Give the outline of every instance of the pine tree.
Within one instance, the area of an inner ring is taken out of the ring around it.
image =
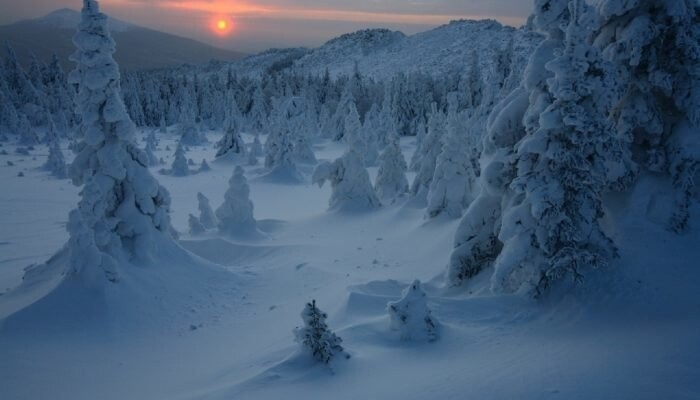
[[[556,280],[568,275],[579,281],[585,269],[603,266],[617,253],[616,247],[600,226],[599,219],[603,217],[601,196],[607,188],[607,161],[613,157],[607,150],[614,147],[615,137],[606,116],[606,104],[600,104],[600,88],[605,88],[606,67],[590,44],[590,31],[595,17],[583,0],[572,0],[569,5],[570,18],[561,54],[547,64],[546,68],[553,73],[547,85],[553,101],[540,115],[539,128],[522,139],[517,146],[516,175],[510,186],[519,202],[514,202],[504,214],[499,239],[505,244],[494,265],[492,287],[497,291],[513,291],[524,288],[541,294]]]
[[[229,181],[229,186],[224,196],[224,202],[216,211],[216,216],[218,220],[218,228],[220,233],[232,236],[243,236],[258,235],[257,222],[254,217],[254,206],[250,198],[250,188],[244,175],[244,171],[240,166],[236,166],[233,175]]]
[[[245,158],[246,150],[245,143],[240,135],[240,132],[242,124],[242,116],[235,101],[231,95],[232,104],[227,107],[225,112],[226,118],[225,117],[224,135],[217,145],[217,149],[216,158],[228,155],[237,155]]]
[[[415,340],[432,342],[438,339],[438,324],[427,304],[427,296],[423,289],[419,280],[416,280],[403,291],[401,299],[395,302],[389,302],[387,305],[387,310],[390,316],[391,328],[399,332],[401,340]]]
[[[43,167],[43,168],[51,173],[55,177],[59,179],[63,179],[67,177],[67,170],[64,156],[61,150],[59,145],[58,140],[54,139],[49,145],[49,154],[46,162]]]
[[[442,138],[444,135],[446,124],[445,117],[443,113],[437,109],[437,105],[433,104],[431,113],[428,124],[428,132],[427,136],[423,142],[421,148],[416,150],[423,154],[417,174],[411,186],[411,194],[421,199],[426,199],[433,178],[438,156],[442,148]]]
[[[463,211],[472,200],[473,190],[471,186],[473,179],[470,175],[471,167],[466,139],[461,115],[454,111],[448,117],[447,132],[443,139],[442,149],[436,160],[436,165],[434,175],[430,185],[428,196],[427,216],[433,218],[444,213],[451,218],[460,218]]]
[[[380,204],[370,180],[369,175],[363,164],[359,154],[352,148],[348,148],[344,154],[332,163],[326,162],[319,164],[314,171],[312,178],[312,183],[322,186],[326,181],[330,181],[332,188],[332,193],[329,202],[329,211],[363,211],[378,208]]]
[[[29,120],[26,115],[22,114],[19,118],[19,140],[18,144],[25,146],[33,146],[41,143],[35,129],[31,124]]]
[[[209,200],[205,195],[200,192],[197,193],[199,216],[199,220],[205,229],[214,229],[217,225],[217,220]]]
[[[188,219],[189,233],[193,235],[200,235],[206,232],[205,228],[197,217],[191,214],[189,214]]]
[[[522,85],[499,102],[492,110],[487,120],[482,159],[483,165],[478,182],[478,195],[462,218],[455,234],[452,254],[448,265],[447,278],[450,285],[461,285],[495,263],[497,259],[508,260],[509,254],[503,252],[503,242],[499,239],[504,212],[514,213],[518,208],[508,211],[515,197],[509,187],[516,173],[514,163],[516,146],[523,137],[539,130],[539,116],[553,101],[546,82],[553,74],[545,66],[563,46],[564,30],[568,21],[568,0],[535,0],[535,11],[531,20],[535,28],[546,35],[546,39],[541,42],[529,59]],[[513,213],[510,220],[519,221]],[[496,290],[505,290],[502,285]]]
[[[83,139],[80,150],[70,168],[70,175],[76,185],[83,185],[78,207],[70,213],[68,225],[71,274],[80,276],[84,280],[97,283],[102,276],[113,282],[118,280],[122,262],[131,258],[147,259],[153,250],[152,241],[159,236],[169,238],[171,229],[168,212],[170,200],[169,193],[149,174],[144,153],[133,143],[135,127],[128,116],[120,94],[119,69],[112,57],[116,47],[107,29],[107,17],[99,11],[98,3],[93,0],[84,0],[80,25],[73,41],[78,50],[70,58],[78,64],[70,76],[70,82],[78,86],[77,100],[82,117]]]
[[[190,175],[191,171],[190,172],[188,161],[185,154],[185,150],[182,142],[179,142],[174,154],[174,156],[170,171],[169,172],[171,176],[181,177]]]
[[[343,340],[330,330],[326,323],[327,315],[317,308],[315,299],[311,303],[307,303],[301,315],[304,325],[303,327],[297,327],[294,331],[296,341],[301,344],[304,350],[307,351],[316,361],[328,364],[337,356],[341,356],[347,359],[351,357],[344,350],[341,344]]]
[[[380,162],[377,176],[375,184],[375,190],[380,201],[384,204],[391,204],[408,192],[408,182],[406,177],[407,165],[401,150],[398,137],[395,137],[385,149],[380,158]]]
[[[633,2],[622,2],[615,0],[599,0],[597,4],[597,10],[602,21],[594,43],[606,59],[616,63],[624,72],[622,94],[612,109],[612,114],[618,134],[629,143],[635,143],[636,161],[648,170],[659,172],[668,172],[673,180],[675,189],[675,205],[669,225],[670,229],[681,233],[688,227],[689,209],[697,180],[693,178],[700,167],[700,152],[695,145],[700,127],[700,17],[700,5],[694,0],[648,0]],[[636,173],[634,165],[628,165],[626,177]],[[623,189],[630,186],[632,179],[628,179],[618,186]]]

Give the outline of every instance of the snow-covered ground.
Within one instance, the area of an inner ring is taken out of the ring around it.
[[[442,218],[424,220],[425,210],[404,201],[368,213],[327,213],[330,188],[310,185],[310,167],[302,171],[308,180],[302,184],[280,184],[260,179],[263,168],[245,166],[258,223],[268,237],[245,241],[223,238],[213,233],[191,238],[187,233],[187,214],[197,212],[197,191],[207,195],[215,209],[220,205],[234,166],[229,162],[213,162],[214,145],[192,148],[186,155],[198,164],[205,157],[213,170],[186,177],[168,177],[151,170],[171,193],[173,226],[182,233],[181,245],[204,259],[226,267],[234,278],[228,290],[197,293],[163,308],[176,310],[163,324],[157,308],[139,311],[153,317],[153,323],[130,324],[116,315],[91,315],[92,303],[79,310],[68,309],[33,324],[34,330],[14,329],[27,321],[4,320],[0,328],[0,399],[364,399],[700,399],[700,254],[698,225],[682,236],[673,235],[648,217],[650,196],[663,192],[665,182],[648,178],[641,181],[632,193],[609,200],[616,240],[621,246],[621,258],[605,270],[588,274],[585,284],[565,295],[555,294],[538,302],[518,296],[495,296],[488,291],[488,276],[478,277],[464,289],[445,288],[443,277],[458,221]],[[67,180],[55,180],[39,169],[49,150],[40,145],[28,156],[14,155],[14,145],[3,145],[8,154],[0,156],[0,293],[20,283],[23,266],[45,261],[67,241],[66,217],[77,201],[77,189]],[[403,342],[391,328],[386,303],[398,300],[406,287],[420,278],[434,318],[439,322],[439,339],[431,343]],[[334,363],[332,368],[301,357],[292,330],[301,324],[300,312],[312,298],[328,316],[328,326],[338,334],[351,358]],[[151,297],[173,300],[168,291],[185,290],[195,276],[174,265],[171,280],[177,287],[160,287],[155,279],[144,293],[134,286],[132,301],[121,305],[126,310],[152,306]],[[341,144],[323,141],[314,145],[318,160],[333,160],[344,151]],[[157,154],[169,166],[176,145],[175,136],[162,137]],[[7,294],[0,296],[0,319],[14,311]],[[407,159],[414,151],[413,139],[403,138],[401,145]],[[173,265],[190,260],[171,258]],[[87,302],[99,302],[106,299],[86,298]],[[209,134],[212,144],[219,134]],[[370,168],[374,181],[377,168]]]

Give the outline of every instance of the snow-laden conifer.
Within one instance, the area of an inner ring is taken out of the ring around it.
[[[305,324],[301,327],[297,327],[294,331],[296,341],[302,346],[302,350],[319,362],[327,364],[337,357],[350,358],[341,344],[343,340],[330,330],[326,323],[327,315],[316,306],[316,301],[312,299],[312,302],[307,303],[301,314],[302,319]]]
[[[419,280],[416,280],[403,291],[401,299],[395,302],[389,302],[387,305],[387,310],[390,317],[390,324],[392,330],[398,331],[402,340],[428,341],[431,342],[438,339],[438,322],[432,315],[427,303],[427,296],[423,289]]]
[[[217,209],[215,214],[218,221],[218,229],[220,233],[232,236],[245,236],[258,235],[257,222],[254,217],[254,206],[250,198],[250,189],[247,180],[244,175],[244,170],[237,165],[229,182],[229,186],[224,196],[224,201],[221,206]]]
[[[407,165],[401,149],[398,137],[395,137],[385,148],[380,157],[378,172],[375,184],[375,189],[378,199],[384,204],[390,204],[396,201],[396,199],[404,195],[408,192],[408,182],[406,177]]]
[[[146,156],[134,143],[134,126],[127,114],[120,92],[119,69],[112,57],[116,47],[107,29],[107,17],[99,11],[98,3],[93,0],[84,0],[79,28],[73,40],[78,50],[70,57],[78,64],[70,76],[70,82],[78,87],[77,101],[82,117],[83,137],[79,152],[70,168],[70,175],[76,185],[83,186],[78,207],[70,213],[68,225],[70,261],[70,274],[80,276],[84,281],[97,282],[103,278],[113,281],[118,281],[121,265],[132,258],[148,259],[153,250],[152,244],[157,236],[169,237],[171,228],[168,212],[170,200],[169,194],[148,171]]]

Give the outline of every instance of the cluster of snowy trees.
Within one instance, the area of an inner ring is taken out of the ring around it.
[[[0,62],[0,136],[15,134],[19,136],[19,142],[24,145],[34,145],[40,143],[39,131],[46,131],[46,141],[53,140],[49,135],[62,136],[69,136],[80,121],[74,101],[76,94],[75,87],[69,83],[56,55],[46,64],[34,57],[27,70],[19,63],[15,53],[11,46],[7,44],[4,57]]]
[[[674,182],[676,200],[669,227],[680,232],[688,227],[690,201],[697,195],[700,123],[700,8],[694,0],[652,0],[640,1],[598,0],[593,7],[583,0],[537,0],[529,24],[546,37],[532,55],[522,83],[494,107],[486,121],[477,194],[462,220],[455,237],[455,247],[449,265],[448,280],[457,286],[484,270],[491,271],[491,288],[496,292],[542,294],[555,282],[568,276],[579,282],[586,270],[607,265],[617,254],[616,245],[601,223],[604,216],[603,194],[615,191],[628,191],[643,171],[668,174]]]

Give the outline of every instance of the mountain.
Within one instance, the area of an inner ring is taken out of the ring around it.
[[[488,70],[493,63],[508,47],[512,45],[513,64],[524,67],[530,55],[538,43],[542,40],[542,36],[526,28],[515,28],[503,25],[493,20],[458,20],[428,31],[408,36],[400,32],[383,29],[362,30],[337,37],[314,49],[275,49],[224,65],[223,70],[231,69],[240,75],[258,75],[272,69],[288,69],[303,74],[319,75],[328,70],[332,76],[349,75],[356,66],[363,75],[368,75],[379,79],[393,76],[400,73],[422,72],[435,76],[452,73],[461,73],[476,56],[483,69]]]
[[[109,23],[113,37],[118,45],[115,58],[123,70],[140,70],[167,67],[182,64],[204,65],[213,60],[231,61],[242,58],[244,54],[218,48],[190,39],[158,31],[110,18]],[[22,21],[0,27],[0,43],[8,43],[15,49],[21,62],[27,63],[33,53],[41,60],[48,61],[54,52],[59,56],[65,69],[69,70],[74,66],[67,58],[75,50],[71,40],[80,20],[80,13],[71,9],[60,9],[40,18]]]

